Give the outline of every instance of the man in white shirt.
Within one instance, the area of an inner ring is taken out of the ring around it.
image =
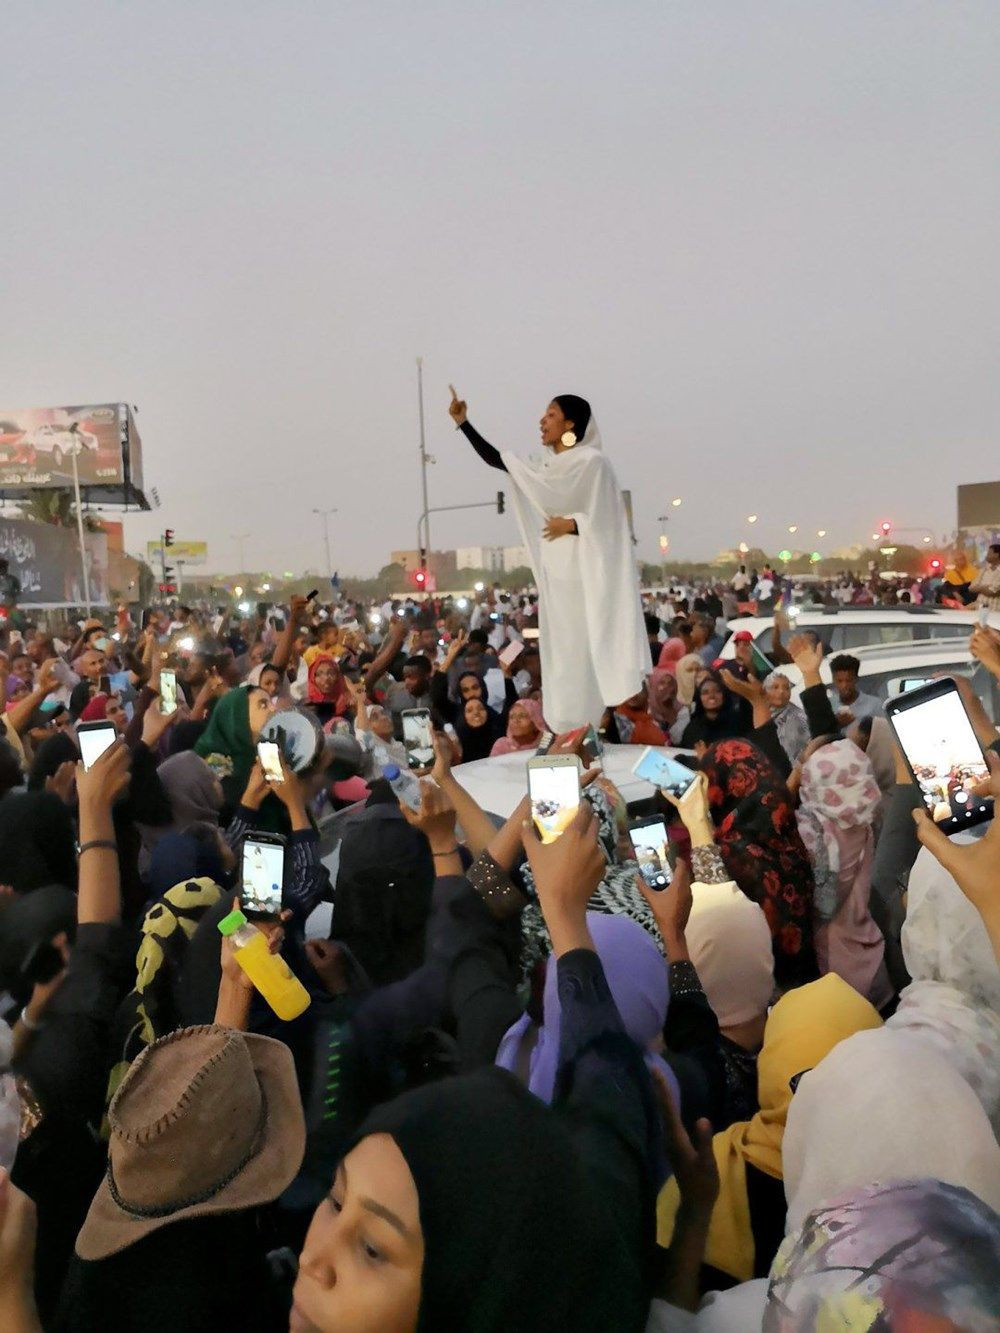
[[[744,594],[749,586],[750,580],[746,570],[746,566],[741,564],[737,572],[731,580],[731,587],[734,593],[739,594]]]
[[[848,654],[841,654],[829,661],[834,684],[829,693],[830,701],[839,724],[844,727],[868,717],[883,716],[884,706],[880,698],[860,693],[858,686],[860,663],[858,659]]]

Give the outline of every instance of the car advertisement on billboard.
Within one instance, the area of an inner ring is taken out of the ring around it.
[[[130,414],[126,404],[98,405],[0,411],[0,492],[27,491],[39,488],[64,489],[74,487],[77,474],[81,487],[121,487],[127,482],[125,468],[128,455],[128,426]],[[135,484],[141,486],[141,462]]]

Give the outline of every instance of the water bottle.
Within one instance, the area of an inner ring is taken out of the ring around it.
[[[400,804],[406,804],[415,814],[420,812],[422,801],[422,793],[419,781],[408,771],[404,772],[395,764],[388,764],[383,769],[383,776],[390,785]]]

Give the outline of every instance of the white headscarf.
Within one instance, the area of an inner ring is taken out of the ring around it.
[[[996,1132],[1000,1135],[1000,968],[981,917],[949,874],[929,851],[922,848],[909,878],[907,913],[902,932],[903,956],[913,982],[902,992],[898,1009],[888,1023],[894,1030],[908,1032],[932,1046],[964,1078],[979,1099]]]
[[[927,1177],[964,1187],[995,1209],[1000,1208],[1000,1148],[981,1106],[973,1091],[947,1060],[919,1038],[887,1027],[857,1033],[838,1044],[814,1069],[803,1076],[792,1099],[782,1144],[783,1175],[788,1206],[786,1234],[796,1232],[814,1209],[846,1192],[889,1181]]]

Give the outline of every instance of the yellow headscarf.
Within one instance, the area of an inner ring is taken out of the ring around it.
[[[755,1254],[746,1183],[746,1162],[775,1179],[782,1179],[781,1145],[792,1094],[791,1079],[816,1066],[841,1041],[859,1031],[881,1027],[883,1022],[872,1005],[834,973],[784,995],[770,1012],[758,1061],[758,1096],[761,1110],[749,1121],[736,1123],[713,1137],[713,1148],[720,1177],[720,1192],[712,1213],[704,1262],[742,1282],[754,1278]],[[680,1200],[675,1179],[669,1180],[658,1197],[658,1244],[669,1246]]]

